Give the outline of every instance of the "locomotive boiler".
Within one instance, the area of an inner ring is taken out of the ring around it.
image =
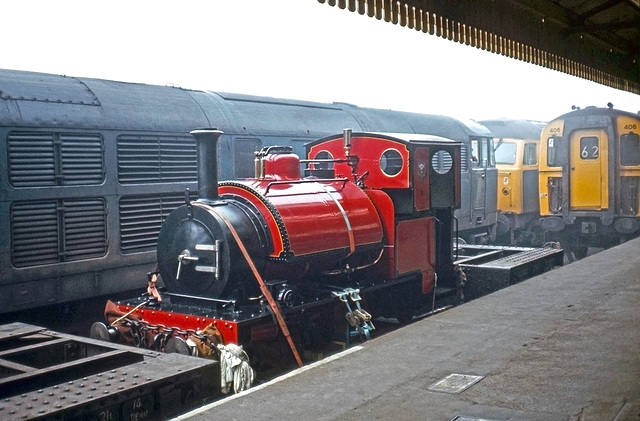
[[[381,256],[383,248],[383,227],[376,208],[364,191],[346,179],[335,179],[318,182],[306,182],[301,178],[299,158],[287,147],[269,147],[256,155],[258,177],[249,182],[227,181],[218,185],[215,165],[201,165],[199,175],[200,200],[187,203],[170,214],[159,233],[158,260],[160,272],[167,288],[176,293],[231,300],[236,305],[245,305],[261,293],[254,279],[256,273],[268,280],[283,279],[292,285],[301,279],[324,274],[346,272],[373,265]],[[192,132],[197,140],[200,157],[206,157],[207,163],[216,162],[216,141],[221,132],[200,130]],[[297,294],[285,285],[276,295],[281,298],[280,304],[289,307],[298,301]]]
[[[187,191],[184,204],[173,211],[163,223],[158,239],[158,270],[166,288],[154,298],[152,293],[116,303],[108,302],[105,314],[108,324],[95,323],[90,336],[100,339],[117,340],[152,349],[215,356],[221,347],[242,345],[249,354],[286,342],[300,366],[302,362],[298,348],[309,349],[336,339],[349,343],[351,337],[369,338],[375,328],[372,321],[376,316],[394,317],[403,322],[432,302],[437,287],[441,294],[457,294],[457,278],[453,265],[454,211],[460,204],[460,177],[461,143],[436,136],[350,132],[323,138],[307,145],[307,159],[302,160],[287,147],[267,147],[255,155],[255,178],[218,182],[216,143],[222,132],[214,129],[193,130],[198,150],[198,199],[192,201]]]

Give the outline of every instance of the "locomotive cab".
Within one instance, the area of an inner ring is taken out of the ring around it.
[[[382,217],[386,240],[384,260],[385,271],[389,277],[396,278],[416,272],[421,279],[420,295],[433,292],[438,275],[445,284],[448,274],[452,273],[453,211],[460,206],[460,156],[461,144],[438,136],[407,134],[355,133],[345,130],[343,136],[332,136],[307,144],[308,157],[311,164],[320,166],[323,171],[333,171],[337,176],[350,177],[361,186],[371,199]]]

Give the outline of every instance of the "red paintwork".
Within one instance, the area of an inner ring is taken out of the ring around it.
[[[354,133],[350,140],[349,154],[358,158],[354,176],[348,163],[334,163],[335,175],[356,178],[368,171],[364,183],[367,187],[366,191],[376,206],[383,222],[385,241],[385,253],[380,265],[387,265],[382,269],[390,278],[413,273],[419,273],[422,279],[422,293],[428,293],[433,290],[435,279],[435,225],[433,217],[407,220],[395,224],[394,205],[387,194],[377,189],[413,189],[413,205],[416,211],[428,211],[430,207],[430,149],[433,145],[416,143],[413,147],[413,156],[411,156],[405,140],[383,135]],[[337,135],[312,146],[309,151],[309,158],[313,160],[320,152],[327,152],[335,159],[343,159],[347,157],[343,136]],[[396,176],[389,176],[382,171],[380,165],[380,156],[389,149],[394,149],[400,153],[404,164]],[[459,197],[459,188],[456,184],[456,201]],[[458,155],[455,160],[456,164],[460,161]],[[459,166],[453,170],[459,173]],[[458,175],[455,183],[459,183]]]
[[[298,180],[301,178],[299,157],[293,154],[272,154],[262,158],[264,164],[266,177],[273,180]]]
[[[420,271],[422,278],[422,292],[426,294],[432,291],[434,287],[435,275],[434,267],[436,262],[435,227],[435,217],[424,218],[402,221],[398,223],[396,231],[396,265],[397,275],[400,275],[416,271]]]
[[[235,195],[251,202],[264,217],[273,240],[273,251],[270,256],[276,259],[286,257],[282,254],[289,251],[297,258],[321,253],[334,252],[341,254],[336,259],[347,257],[357,251],[359,247],[373,245],[382,246],[383,236],[382,223],[373,204],[365,192],[354,184],[339,180],[318,182],[313,180],[291,179],[294,174],[292,163],[296,162],[299,169],[299,158],[295,155],[275,155],[284,158],[271,163],[270,171],[284,167],[288,170],[286,177],[273,177],[267,172],[266,178],[247,181],[239,181],[231,185],[220,186],[219,193],[223,199],[226,195]]]
[[[225,344],[233,343],[238,345],[238,324],[232,321],[228,321],[207,317],[201,317],[185,314],[166,312],[158,309],[141,308],[132,312],[143,320],[152,325],[161,325],[167,328],[174,328],[185,331],[189,330],[200,331],[210,324],[216,326],[222,335]],[[133,306],[119,304],[118,306],[121,311],[127,313],[133,309]]]
[[[366,187],[375,189],[390,188],[410,188],[410,170],[407,164],[409,160],[409,152],[405,144],[396,140],[367,136],[354,136],[351,140],[350,155],[357,156],[359,161],[356,170],[360,174],[370,171],[365,180]],[[380,157],[386,150],[391,148],[395,149],[400,153],[404,164],[399,173],[393,176],[386,175],[380,168]],[[312,158],[322,151],[329,152],[334,159],[346,158],[346,155],[342,137],[337,137],[310,148],[309,157]],[[352,169],[347,163],[336,163],[334,167],[336,176],[352,178]]]
[[[385,241],[384,244],[384,253],[381,260],[382,272],[390,279],[395,278],[395,226],[394,205],[391,199],[387,194],[380,190],[367,189],[365,192],[369,197],[378,211],[382,222]]]

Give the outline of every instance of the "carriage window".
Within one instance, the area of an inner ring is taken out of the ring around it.
[[[526,143],[524,146],[523,165],[536,165],[538,161],[537,160],[537,147],[536,143]]]
[[[626,166],[635,166],[640,165],[640,135],[633,133],[628,133],[630,134],[625,134],[620,137],[620,159],[621,165]]]
[[[516,160],[516,144],[511,142],[501,142],[495,151],[495,158],[497,164],[515,164]]]
[[[394,176],[398,174],[402,168],[403,164],[403,160],[401,154],[397,150],[393,149],[389,149],[384,152],[381,157],[379,162],[381,170],[387,175]]]
[[[580,155],[581,159],[586,160],[594,160],[599,158],[599,139],[593,135],[588,137],[584,137],[580,139]]]

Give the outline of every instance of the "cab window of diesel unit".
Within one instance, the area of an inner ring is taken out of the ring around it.
[[[640,136],[636,133],[628,133],[620,136],[620,161],[621,165],[626,166],[635,166],[640,165]]]
[[[478,143],[480,142],[476,139],[472,139],[471,144],[471,158],[472,164],[473,166],[477,166],[479,162],[479,148]]]
[[[524,146],[523,161],[523,165],[535,165],[538,163],[537,156],[537,145],[534,143],[526,143]]]
[[[498,145],[495,151],[495,158],[497,164],[510,165],[515,164],[516,160],[516,144],[512,142],[505,142],[501,141]]]
[[[560,152],[559,147],[560,142],[560,138],[556,137],[551,137],[546,140],[547,154],[547,165],[550,167],[555,167],[563,165],[559,158]]]
[[[478,167],[485,168],[493,166],[494,160],[494,155],[488,151],[493,151],[492,145],[490,146],[490,141],[486,138],[481,138],[483,139],[473,140],[472,143],[475,149],[474,154],[474,160],[477,164]]]
[[[492,138],[488,138],[490,139],[487,139],[487,144],[488,146],[487,151],[488,163],[489,167],[495,167],[496,163],[495,150],[494,141]]]

